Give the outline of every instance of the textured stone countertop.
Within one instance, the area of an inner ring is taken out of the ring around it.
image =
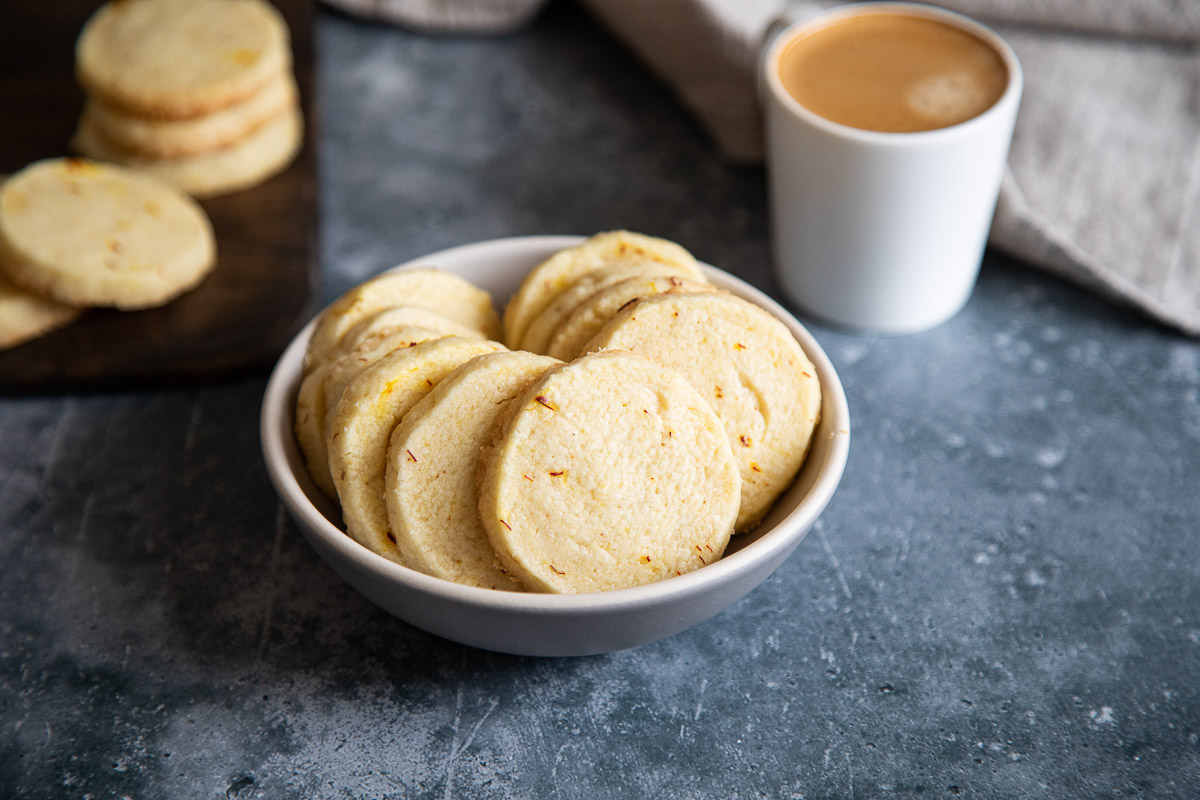
[[[810,325],[844,379],[855,430],[845,479],[824,516],[790,559],[758,589],[719,616],[670,639],[606,656],[553,660],[498,655],[445,642],[390,617],[348,587],[320,561],[285,515],[265,475],[256,432],[265,376],[184,390],[0,398],[0,798],[545,798],[1200,797],[1200,343],[994,253],[988,255],[974,299],[954,321],[925,335],[873,338]],[[672,96],[580,11],[558,2],[525,33],[492,39],[417,36],[322,11],[318,21],[323,299],[388,266],[447,246],[502,236],[630,228],[666,237],[770,292],[763,170],[724,164]]]

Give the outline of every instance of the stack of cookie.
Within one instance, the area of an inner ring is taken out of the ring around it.
[[[11,347],[73,321],[81,308],[96,306],[137,309],[161,305],[198,284],[215,266],[215,242],[209,218],[194,200],[175,187],[134,170],[77,159],[51,159],[32,164],[0,184],[0,349]]]
[[[562,251],[532,269],[508,303],[504,315],[505,340],[510,347],[540,352],[567,361],[602,350],[623,350],[639,354],[680,372],[714,409],[725,427],[743,480],[736,529],[740,533],[754,528],[793,479],[802,464],[821,410],[820,386],[810,361],[785,325],[762,308],[710,285],[692,255],[675,243],[623,230],[597,234],[579,245]]]
[[[292,67],[289,33],[281,14],[264,0],[114,0],[101,7],[85,24],[76,45],[76,74],[88,98],[72,146],[87,157],[133,167],[169,181],[195,197],[209,197],[248,188],[283,170],[294,159],[303,138],[303,123]]]

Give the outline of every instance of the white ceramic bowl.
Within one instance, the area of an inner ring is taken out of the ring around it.
[[[715,563],[685,575],[641,587],[580,595],[557,595],[503,592],[459,585],[419,573],[386,560],[354,542],[339,527],[341,514],[310,481],[293,436],[293,410],[311,323],[296,336],[277,363],[265,392],[261,420],[261,439],[267,469],[281,499],[309,543],[334,570],[369,599],[406,622],[447,639],[488,650],[538,656],[588,655],[625,649],[672,635],[707,619],[733,604],[770,575],[799,544],[832,497],[840,480],[848,454],[850,425],[847,403],[839,378],[824,351],[802,325],[769,297],[727,273],[705,265],[706,273],[714,284],[759,304],[785,322],[815,365],[823,388],[822,416],[808,458],[797,479],[755,531],[734,538],[726,555]],[[446,250],[396,267],[433,266],[457,273],[490,292],[497,303],[504,303],[530,269],[554,252],[579,242],[581,237],[535,236],[487,241]]]

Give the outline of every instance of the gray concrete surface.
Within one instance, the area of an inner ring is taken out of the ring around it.
[[[969,307],[948,325],[918,337],[870,338],[811,324],[845,381],[855,433],[844,482],[816,529],[773,577],[734,607],[691,631],[638,649],[595,658],[540,660],[475,651],[427,635],[382,613],[326,569],[284,515],[263,471],[256,430],[265,377],[192,389],[0,399],[0,798],[858,798],[965,797],[994,798],[1198,797],[1200,785],[1200,344],[992,252]],[[763,171],[724,164],[670,94],[581,13],[558,2],[526,33],[495,39],[420,37],[322,12],[319,25],[324,299],[383,268],[442,247],[511,234],[589,233],[622,226],[676,239],[701,257],[770,291]]]

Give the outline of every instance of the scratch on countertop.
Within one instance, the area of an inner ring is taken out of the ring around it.
[[[285,509],[281,502],[276,507],[275,533],[271,558],[266,581],[266,595],[263,619],[261,625],[256,660],[256,664],[261,662],[268,642],[272,620],[274,604],[277,592],[277,576],[284,530],[287,517]]]
[[[841,588],[847,599],[853,600],[853,595],[838,560],[831,547],[822,527],[819,520],[814,529],[825,553],[838,579]]]

